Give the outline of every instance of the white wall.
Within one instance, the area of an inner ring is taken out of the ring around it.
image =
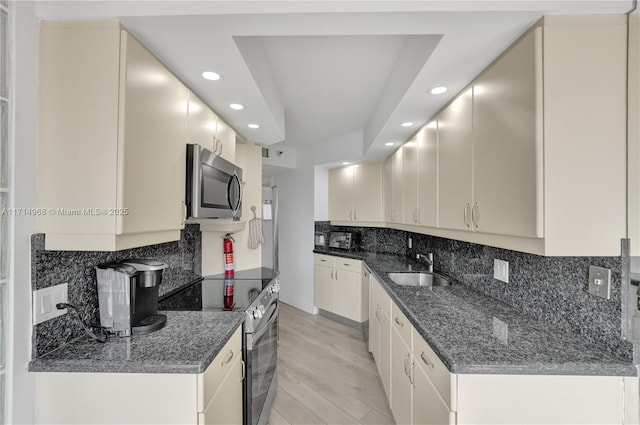
[[[294,169],[284,169],[274,174],[274,184],[278,186],[279,208],[279,264],[280,272],[281,300],[302,310],[313,313],[313,253],[314,211],[314,167],[312,154],[298,151],[298,167]]]
[[[11,2],[15,12],[13,26],[15,33],[14,71],[15,81],[15,89],[11,95],[15,99],[14,196],[14,207],[36,207],[37,151],[37,131],[38,31],[33,2]],[[36,231],[36,221],[34,216],[21,216],[16,218],[14,230],[13,282],[10,299],[11,305],[10,313],[13,319],[8,322],[11,327],[7,349],[12,351],[9,354],[9,380],[6,390],[9,398],[8,413],[8,423],[34,423],[34,379],[27,371],[31,344],[31,316],[30,235]]]
[[[314,191],[315,195],[314,216],[316,221],[329,221],[328,210],[328,168],[323,166],[315,166]]]

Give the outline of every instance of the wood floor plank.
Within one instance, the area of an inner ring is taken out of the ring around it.
[[[358,421],[370,413],[373,407],[360,400],[357,395],[340,385],[312,372],[304,365],[304,361],[300,361],[283,353],[280,353],[278,367],[282,370],[287,370],[296,376],[328,400],[345,411],[351,416]]]
[[[395,425],[394,421],[388,417],[382,414],[376,410],[373,410],[358,422],[362,425]]]
[[[318,416],[327,424],[348,425],[356,423],[357,419],[351,416],[335,405],[305,383],[300,380],[296,376],[286,369],[279,370],[279,385],[301,404]]]
[[[271,408],[270,416],[268,420],[268,425],[293,425],[285,419],[275,408]]]
[[[283,388],[278,385],[276,396],[273,403],[273,408],[275,408],[286,421],[293,425],[327,425],[322,420],[293,397]]]
[[[288,388],[287,394],[295,399],[298,393],[294,384],[296,379],[307,387],[306,391],[324,399],[353,418],[353,424],[363,420],[372,423],[393,423],[392,416],[375,364],[367,349],[362,333],[357,330],[323,317],[311,315],[281,303],[279,346],[279,368],[281,375],[290,374],[284,388]],[[311,411],[320,419],[330,419],[315,410],[317,406],[303,398],[296,402]],[[292,421],[283,411],[277,411],[293,425],[304,424]]]

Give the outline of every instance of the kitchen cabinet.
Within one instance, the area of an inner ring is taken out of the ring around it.
[[[193,93],[189,90],[187,127],[188,133],[188,142],[198,144],[231,162],[235,163],[236,150],[235,131],[219,117],[200,99]]]
[[[316,307],[358,322],[366,322],[368,315],[368,280],[363,278],[362,266],[360,261],[320,254],[314,254],[314,303]]]
[[[187,136],[186,113],[187,88],[154,56],[116,22],[42,22],[40,31],[39,132],[38,205],[44,213],[38,216],[38,230],[46,234],[45,249],[111,251],[177,240],[184,225],[186,209],[184,202],[185,157]]]
[[[371,310],[375,316],[370,332],[378,331],[377,337],[370,333],[370,344],[383,384],[390,378],[390,389],[385,388],[396,423],[404,424],[531,423],[631,423],[629,419],[625,419],[625,391],[635,391],[637,380],[617,376],[576,376],[508,374],[458,374],[450,372],[440,358],[394,302],[387,296],[388,301],[382,302],[384,290],[373,274],[371,280],[372,303]],[[384,349],[390,354],[390,373],[382,368]],[[391,318],[387,333],[383,329],[383,317]],[[388,305],[390,316],[382,312]]]
[[[40,424],[100,424],[107,423],[130,424],[237,424],[242,423],[242,383],[244,375],[244,364],[242,360],[242,333],[239,327],[202,374],[118,373],[64,373],[44,372],[35,374],[35,423]]]
[[[397,424],[402,425],[412,423],[412,415],[413,373],[414,365],[411,350],[411,334],[409,329],[409,340],[404,338],[405,330],[411,326],[401,313],[394,313],[392,321],[391,344],[391,409]]]
[[[369,345],[377,367],[385,391],[389,400],[391,395],[391,326],[391,300],[375,277],[371,275],[370,283],[371,287],[371,302],[370,331],[370,340]]]
[[[374,162],[364,164],[342,167],[329,171],[329,217],[331,221],[381,222],[383,218],[383,162]]]
[[[437,119],[439,144],[438,148],[438,224],[440,228],[459,230],[471,230],[472,186],[472,177],[473,99],[472,89],[468,89],[457,97],[439,114]]]
[[[426,125],[408,142],[403,145],[403,198],[404,203],[403,224],[437,227],[437,184],[438,180],[437,171],[437,121],[432,121]]]

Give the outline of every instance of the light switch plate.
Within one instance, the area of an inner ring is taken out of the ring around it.
[[[589,269],[589,283],[588,292],[594,295],[610,300],[611,284],[611,270],[602,267],[590,266]]]
[[[503,282],[508,283],[509,281],[509,262],[497,259],[494,259],[494,278]]]
[[[56,307],[56,303],[66,303],[68,300],[68,283],[64,283],[54,286],[40,289],[33,292],[33,320],[34,324],[38,324],[56,317],[63,315],[67,313],[67,309],[58,310]]]

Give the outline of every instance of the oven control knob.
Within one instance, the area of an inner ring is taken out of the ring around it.
[[[263,313],[259,308],[255,308],[252,313],[253,318],[257,320],[262,318],[263,317]]]
[[[278,293],[280,291],[280,287],[278,283],[276,282],[271,286],[270,291],[273,295],[273,293]]]

